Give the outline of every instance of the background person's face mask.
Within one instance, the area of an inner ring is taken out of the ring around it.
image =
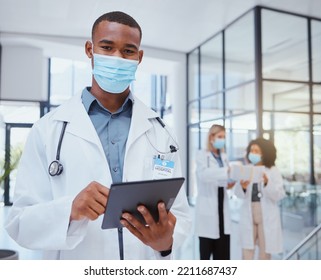
[[[117,94],[124,92],[135,78],[135,74],[137,69],[138,64],[138,60],[131,60],[122,58],[115,56],[102,55],[93,53],[94,63],[93,74],[96,81],[100,87],[105,91],[110,93]]]
[[[252,153],[249,153],[248,158],[249,159],[251,163],[255,165],[261,161],[261,155]]]
[[[215,149],[220,149],[224,148],[225,143],[225,139],[221,138],[217,138],[212,144]]]

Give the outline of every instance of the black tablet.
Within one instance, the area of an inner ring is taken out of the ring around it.
[[[165,204],[168,212],[171,207],[185,179],[182,177],[177,178],[152,180],[116,183],[111,185],[109,196],[102,224],[102,229],[107,229],[123,227],[120,222],[122,213],[127,212],[132,214],[143,223],[145,222],[142,216],[137,209],[137,205],[145,205],[149,210],[155,221],[158,221],[158,211],[157,206],[158,202],[163,201]]]

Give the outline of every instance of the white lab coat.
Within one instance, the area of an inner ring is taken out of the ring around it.
[[[281,223],[280,214],[278,203],[285,195],[283,184],[283,180],[281,175],[277,168],[274,166],[270,168],[265,167],[264,171],[268,178],[268,183],[264,188],[262,183],[259,187],[262,195],[260,203],[262,208],[263,226],[265,241],[266,253],[273,254],[277,254],[283,252],[283,244]],[[245,249],[254,249],[255,247],[253,236],[253,223],[251,202],[252,184],[251,181],[245,193],[238,182],[235,186],[235,195],[243,200],[240,213],[240,228],[241,246]]]
[[[230,215],[228,199],[228,193],[226,188],[228,176],[228,164],[226,154],[222,153],[221,155],[223,163],[223,167],[219,167],[217,161],[209,151],[201,150],[197,152],[196,159],[197,195],[195,214],[195,233],[197,236],[215,239],[220,238],[219,227],[218,202],[218,186],[224,186],[224,200],[223,204],[224,226],[224,233],[229,235],[231,230],[230,219]]]
[[[6,228],[10,236],[21,246],[32,249],[44,250],[43,259],[119,259],[118,237],[117,229],[101,230],[103,214],[94,222],[87,219],[69,222],[72,202],[76,195],[92,181],[97,181],[108,188],[112,182],[108,164],[100,140],[92,123],[83,105],[79,94],[34,124],[27,141],[18,171],[13,205],[6,224]],[[141,101],[135,98],[133,106],[133,113],[126,148],[123,171],[123,181],[131,181],[152,179],[152,159],[157,153],[148,140],[145,133],[156,148],[161,151],[169,151],[169,146],[173,141],[156,119],[157,114],[144,105]],[[185,190],[183,186],[171,209],[177,220],[174,233],[173,250],[177,249],[184,241],[190,231],[191,223]],[[124,259],[163,259],[160,254],[142,243],[126,229],[124,229]],[[63,173],[59,176],[51,177],[48,173],[48,166],[56,157],[57,147],[62,126],[62,121],[68,121],[61,148],[60,160],[64,168]],[[166,155],[165,159],[171,159],[175,162],[174,177],[181,177],[181,167],[178,152]]]

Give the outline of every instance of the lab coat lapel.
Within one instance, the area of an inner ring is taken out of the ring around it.
[[[81,99],[81,95],[77,95],[70,100],[65,104],[61,105],[61,109],[60,107],[54,116],[55,120],[67,121],[68,123],[66,131],[84,139],[97,145],[102,147],[99,138],[95,129],[82,103]],[[158,117],[158,114],[150,109],[138,99],[134,97],[133,104],[133,110],[131,124],[126,146],[126,154],[130,147],[138,138],[152,127],[152,123],[148,120]]]
[[[145,105],[139,99],[135,98],[134,100],[133,107],[132,117],[130,129],[126,146],[126,155],[132,144],[141,136],[152,127],[152,125],[149,119],[155,118],[158,117],[157,113],[156,113],[150,109]]]
[[[56,114],[54,114],[54,119],[61,121],[67,121],[66,134],[69,133],[84,140],[94,144],[98,148],[99,155],[103,155],[101,159],[105,164],[106,167],[105,170],[109,170],[109,166],[106,157],[104,156],[104,151],[101,142],[93,124],[84,107],[81,98],[81,94],[76,96],[71,99],[66,103],[60,106],[57,110]],[[112,180],[109,172],[100,174],[105,178],[101,182],[109,186]],[[89,161],[93,155],[91,154],[87,154]],[[82,152],[86,153],[87,149]]]
[[[99,137],[82,103],[81,99],[81,95],[76,95],[65,104],[61,105],[57,112],[54,116],[55,119],[62,121],[67,121],[68,123],[66,129],[66,133],[70,133],[85,140],[95,144],[103,151],[102,148]]]

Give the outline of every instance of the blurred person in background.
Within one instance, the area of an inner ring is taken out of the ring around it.
[[[235,195],[243,200],[240,216],[240,227],[242,254],[243,259],[248,260],[255,258],[255,246],[258,245],[258,259],[267,260],[271,259],[271,254],[277,254],[283,252],[282,230],[281,225],[280,212],[278,204],[285,196],[282,177],[275,164],[277,153],[275,146],[271,141],[262,138],[258,138],[250,142],[247,148],[246,158],[253,166],[264,166],[261,183],[254,183],[249,180],[242,180],[235,185]]]
[[[228,182],[228,176],[229,168],[226,154],[224,149],[225,145],[225,128],[220,125],[214,124],[209,130],[205,149],[198,151],[196,158],[196,168],[198,193],[196,205],[196,209],[195,226],[196,234],[199,238],[200,260],[208,260],[211,258],[219,260],[230,260],[230,232],[231,232],[228,196],[227,190],[234,186],[234,182]]]

